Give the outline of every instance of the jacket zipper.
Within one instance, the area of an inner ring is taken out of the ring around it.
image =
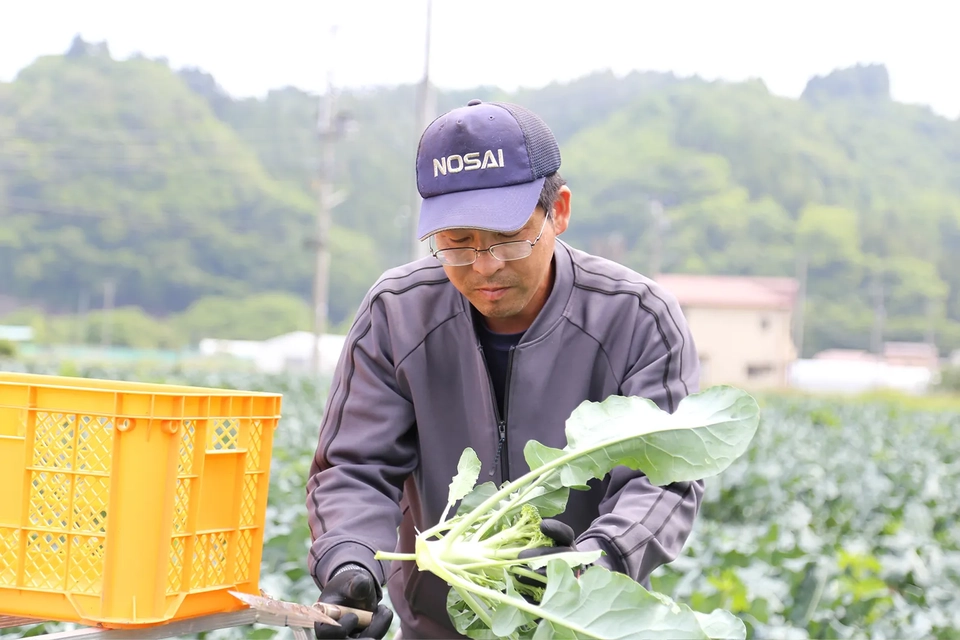
[[[506,437],[506,421],[498,417],[498,422],[497,422],[499,437],[497,449],[495,457],[488,474],[491,478],[495,473],[497,462],[501,461],[501,469],[502,473],[505,465],[501,459],[502,452]],[[507,479],[504,476],[504,481]]]
[[[500,450],[507,448],[507,424],[506,417],[508,415],[510,392],[509,394],[512,371],[512,366],[515,349],[517,347],[511,347],[508,356],[507,371],[504,384],[504,416],[500,423],[500,444],[498,448]],[[502,477],[502,482],[506,482],[510,480],[509,473],[508,456],[502,455],[500,457]]]
[[[496,454],[488,474],[491,478],[496,470],[497,463],[500,463],[503,483],[509,480],[507,456],[502,456],[503,450],[506,445],[507,435],[506,429],[507,425],[505,417],[500,415],[496,397],[496,392],[489,369],[482,344],[478,344],[478,348],[485,367],[499,436]],[[504,413],[508,412],[509,384],[512,371],[512,364],[514,348],[511,348],[508,357],[508,368],[505,382],[504,399]]]

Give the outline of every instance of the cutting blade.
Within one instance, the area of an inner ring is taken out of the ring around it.
[[[229,591],[230,594],[256,610],[277,615],[292,616],[312,622],[319,622],[339,626],[338,620],[347,613],[354,613],[358,619],[357,628],[364,628],[370,625],[372,617],[372,612],[343,606],[318,602],[310,606],[278,600],[265,595],[259,596],[233,591]]]
[[[294,617],[300,622],[307,619],[312,627],[313,622],[319,622],[339,626],[338,621],[328,613],[336,613],[336,617],[340,618],[341,612],[327,612],[326,608],[313,607],[245,593],[230,591],[231,595],[258,611],[275,615]]]

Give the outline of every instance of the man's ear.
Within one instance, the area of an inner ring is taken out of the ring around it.
[[[555,235],[560,235],[567,229],[571,213],[571,191],[568,186],[564,185],[560,189],[553,204],[553,213],[554,219],[553,224],[555,231]]]

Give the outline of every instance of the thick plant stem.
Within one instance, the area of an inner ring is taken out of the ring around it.
[[[462,595],[466,592],[472,594],[470,599],[464,598],[465,603],[477,614],[487,628],[492,628],[492,616],[474,599],[473,594],[484,588],[460,577],[449,570],[444,562],[433,556],[431,547],[424,545],[418,545],[418,549],[427,557],[417,561],[420,567],[420,562],[425,560],[429,565],[429,571],[433,573],[453,587]]]
[[[473,509],[471,513],[483,513],[489,510],[520,487],[524,487],[532,482],[539,484],[545,481],[553,471],[568,464],[572,461],[585,456],[609,446],[613,443],[627,438],[603,441],[592,446],[569,452],[539,467],[508,483],[479,505]],[[473,524],[474,520],[470,518],[464,518],[452,529],[448,535],[454,537],[461,536]],[[525,496],[529,490],[525,489],[521,493]],[[434,533],[432,529],[423,533],[427,534]]]
[[[416,561],[418,556],[414,553],[403,553],[381,552],[377,552],[374,557],[379,560],[402,561]]]
[[[537,573],[539,572],[532,571],[523,567],[515,567],[511,569],[512,573],[513,573],[519,576],[524,576],[544,583],[546,587],[547,579],[544,575]]]
[[[514,598],[492,589],[475,584],[448,570],[438,562],[430,570],[453,587],[457,587],[474,595],[516,608],[532,615],[536,618],[554,623],[577,634],[577,637],[596,637],[585,628],[572,624],[568,621],[526,601],[522,598]],[[492,618],[486,612],[472,606],[469,600],[464,599],[467,604],[481,619],[488,628],[492,629]]]
[[[553,468],[551,463],[526,474],[508,484],[472,510],[470,514],[482,514],[493,508],[498,502],[529,483],[534,482],[538,485],[545,481]],[[474,523],[475,519],[466,517],[455,526],[447,535],[454,538],[460,536]],[[505,510],[501,509],[496,513],[504,513],[518,504],[516,500],[512,500]],[[498,518],[490,518],[484,523],[484,528],[488,529]],[[565,456],[557,460],[565,461],[575,456]],[[520,495],[526,497],[528,489],[524,488]],[[433,533],[431,528],[428,532]]]
[[[458,569],[465,571],[470,571],[487,568],[499,567],[526,566],[527,560],[518,559],[491,560],[479,561],[476,562],[457,565]]]
[[[486,619],[490,619],[492,623],[492,617],[489,610],[475,595],[468,591],[459,587],[454,586],[453,588],[462,598],[467,606],[472,610],[490,627],[492,625],[486,623]]]
[[[434,549],[431,545],[421,541],[418,545],[418,566],[431,572],[459,592],[468,592],[475,598],[479,597],[491,601],[507,605],[528,613],[537,618],[553,622],[579,634],[577,637],[594,637],[583,627],[570,625],[570,623],[535,605],[531,604],[522,598],[513,598],[497,590],[482,586],[463,576],[463,571],[456,565],[451,566],[433,553]],[[480,603],[464,598],[465,602],[478,616],[487,628],[492,629],[493,624],[492,617]]]

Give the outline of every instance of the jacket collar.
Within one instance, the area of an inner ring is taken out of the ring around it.
[[[534,341],[547,334],[561,319],[566,309],[573,290],[574,274],[574,267],[570,247],[558,238],[555,240],[554,261],[555,272],[553,287],[544,306],[532,324],[524,333],[519,345]],[[475,311],[467,298],[458,292],[466,315],[469,319],[476,337],[476,324],[478,315]]]

